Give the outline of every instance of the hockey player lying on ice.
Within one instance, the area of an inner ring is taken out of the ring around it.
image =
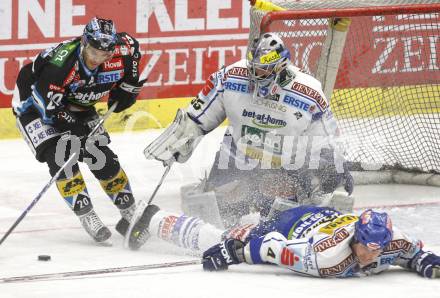
[[[301,206],[279,212],[270,219],[261,222],[257,225],[245,225],[226,230],[221,230],[197,218],[174,214],[161,210],[156,205],[148,205],[134,225],[129,237],[129,247],[138,250],[145,242],[151,234],[182,247],[204,252],[202,261],[204,269],[210,271],[226,270],[229,265],[242,263],[255,264],[269,263],[278,265],[303,275],[321,277],[340,277],[363,276],[380,273],[395,264],[429,278],[440,278],[440,257],[431,252],[423,250],[423,245],[421,241],[408,236],[393,226],[387,213],[380,213],[369,209],[357,216],[353,214],[343,214],[331,208],[311,206]],[[121,221],[117,228],[124,228]],[[128,221],[123,232],[127,231]]]

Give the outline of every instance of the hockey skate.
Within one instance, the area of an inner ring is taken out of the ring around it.
[[[128,229],[131,221],[136,210],[136,204],[132,204],[131,206],[125,209],[121,209],[119,210],[122,218],[120,219],[116,225],[115,229],[123,236],[125,236]]]
[[[87,213],[83,215],[79,216],[80,221],[82,225],[87,232],[95,241],[99,243],[103,243],[111,237],[111,234],[110,230],[106,227],[97,215],[93,209]]]
[[[130,222],[136,210],[136,205],[134,202],[131,206],[125,209],[121,209],[119,210],[122,218],[123,218],[129,222]]]

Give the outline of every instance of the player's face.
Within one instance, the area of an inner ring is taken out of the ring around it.
[[[354,243],[353,245],[352,243],[352,248],[353,252],[358,259],[359,263],[362,267],[370,264],[381,254],[382,250],[373,250],[364,245],[360,243]]]
[[[271,75],[272,74],[272,70],[265,69],[261,68],[255,68],[255,74],[256,76],[261,78],[265,78]]]
[[[114,51],[105,51],[97,49],[87,44],[84,49],[83,54],[84,52],[84,60],[86,64],[87,67],[92,70],[95,69],[101,64],[109,60],[113,57]]]

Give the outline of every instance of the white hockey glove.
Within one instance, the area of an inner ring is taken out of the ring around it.
[[[182,163],[186,162],[192,154],[192,153],[204,134],[203,130],[190,118],[186,112],[181,109],[178,109],[176,116],[173,122],[161,135],[145,148],[144,154],[147,159],[155,159],[163,162],[164,166],[167,166],[175,161]]]

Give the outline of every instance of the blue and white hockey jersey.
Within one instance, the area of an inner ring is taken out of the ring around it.
[[[359,217],[352,214],[342,214],[329,208],[310,206],[303,206],[284,211],[271,221],[264,222],[252,230],[248,239],[248,243],[245,248],[245,261],[250,264],[271,263],[284,267],[301,274],[320,277],[344,277],[368,275],[378,273],[387,269],[392,265],[397,265],[407,269],[408,263],[422,247],[422,242],[408,237],[393,226],[393,239],[384,249],[382,253],[368,266],[361,268],[358,261],[351,248],[354,235],[355,224]]]

